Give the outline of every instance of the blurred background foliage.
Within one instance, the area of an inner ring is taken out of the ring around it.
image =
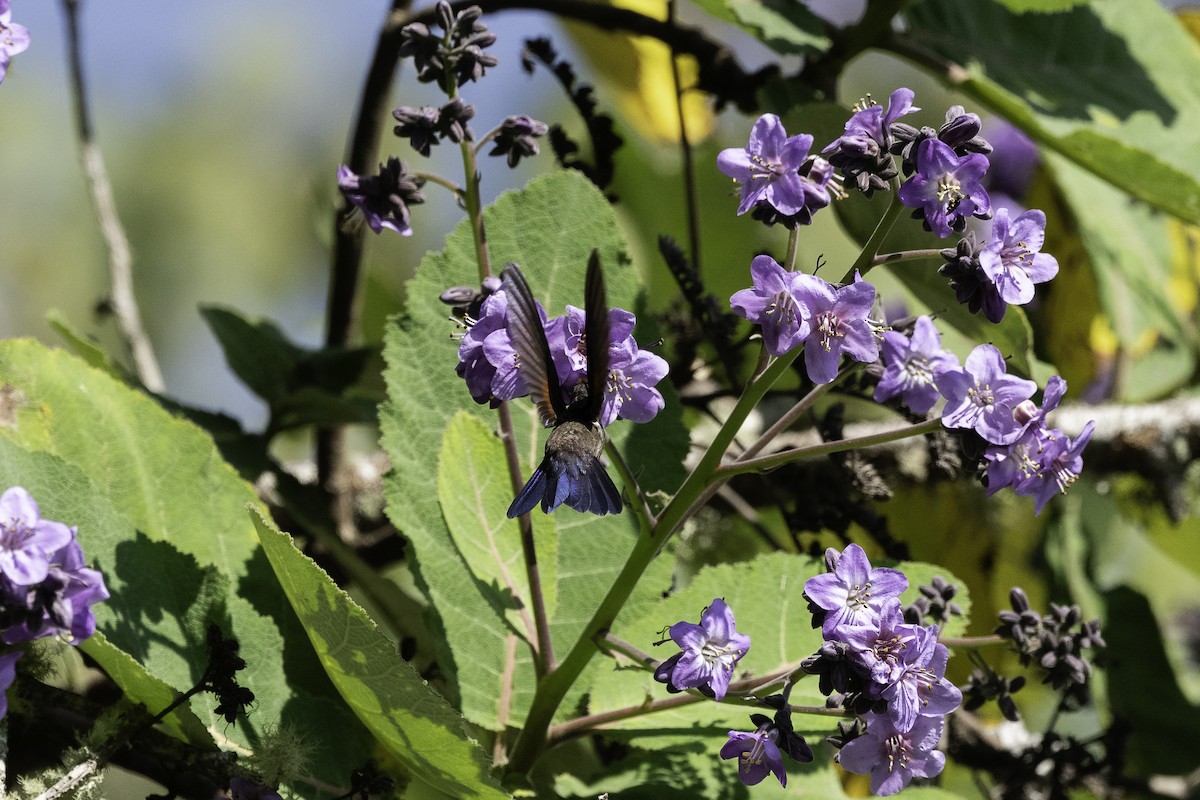
[[[227,412],[255,431],[266,423],[266,407],[232,376],[198,306],[217,305],[274,320],[290,339],[311,347],[321,342],[336,176],[376,33],[389,3],[356,0],[331,7],[306,0],[183,4],[129,1],[84,4],[84,49],[99,139],[134,252],[137,290],[146,325],[163,361],[169,395],[183,403]],[[1086,617],[1102,616],[1113,657],[1099,686],[1101,717],[1119,715],[1133,724],[1129,756],[1141,771],[1175,774],[1194,767],[1200,697],[1200,476],[1186,453],[1172,473],[1088,475],[1036,520],[1025,500],[985,496],[976,482],[907,482],[879,510],[915,559],[943,564],[971,586],[974,633],[988,633],[1011,585],[1022,584],[1041,609],[1051,600],[1082,603]],[[1023,203],[1047,212],[1047,250],[1058,257],[1061,273],[1029,313],[1042,381],[1053,367],[1071,383],[1070,400],[1120,403],[1195,402],[1200,232],[1195,225],[1150,207],[1057,155],[1043,155]],[[121,352],[114,325],[102,310],[107,289],[106,260],[77,163],[59,8],[53,2],[14,3],[16,18],[30,29],[34,45],[14,63],[0,92],[0,334],[60,342],[45,320],[52,308],[111,352]],[[489,19],[501,65],[463,93],[476,107],[477,133],[516,112],[559,123],[579,141],[585,137],[579,118],[547,70],[527,76],[519,66],[523,38],[546,34],[587,84],[623,139],[611,192],[652,312],[671,310],[679,294],[656,249],[659,234],[686,241],[686,209],[669,56],[663,45],[555,22],[546,14],[507,11]],[[697,168],[704,280],[721,300],[744,286],[753,254],[782,249],[783,232],[734,215],[734,188],[714,167],[719,149],[743,145],[754,117],[729,108],[718,114],[695,92],[684,105]],[[897,85],[914,88],[924,124],[938,125],[943,108],[964,99],[909,62],[873,50],[851,62],[837,85],[836,105],[797,103],[781,113],[789,133],[814,132],[817,148],[837,137],[849,106],[868,93],[882,100]],[[413,215],[414,237],[370,237],[362,338],[378,343],[387,317],[403,308],[405,283],[426,251],[436,250],[461,215],[447,195],[431,185]],[[758,527],[720,512],[701,515],[679,543],[677,573],[684,582],[704,564],[746,559],[766,550],[819,547],[837,542],[830,533],[764,537],[760,529],[786,526],[766,507]],[[823,258],[835,279],[856,254],[854,198],[802,231],[799,262],[810,267]],[[776,61],[787,74],[804,62],[795,39],[777,52],[727,19],[718,21],[686,3],[680,13],[732,47],[748,70]],[[495,159],[483,161],[485,202],[555,166],[547,147],[512,172]],[[417,168],[453,176],[461,169],[456,151],[443,146],[426,162],[391,136],[389,118],[381,158],[394,153]],[[890,315],[924,308],[912,289],[882,270],[872,275]],[[1052,694],[1031,686],[1020,698],[1031,730],[1046,725],[1055,710]],[[394,104],[437,103],[437,93],[401,68]],[[858,18],[862,2],[809,3],[815,12],[844,22]],[[619,0],[619,4],[654,16],[666,14],[663,0]],[[947,787],[973,793],[970,775],[948,771]],[[947,343],[962,356],[975,343],[948,332]],[[850,532],[875,558],[884,555],[857,527]],[[1003,123],[968,101],[967,108],[985,115],[985,136]],[[448,370],[455,357],[448,322],[445,361]],[[1197,36],[1197,14],[1182,11],[1183,22]],[[965,680],[966,660],[957,659],[950,675]],[[303,455],[303,438],[292,437],[287,452]],[[891,250],[923,237],[900,233]],[[1084,731],[1097,719],[1062,722]],[[696,69],[681,61],[685,84]]]

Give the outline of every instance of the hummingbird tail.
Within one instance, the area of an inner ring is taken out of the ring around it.
[[[543,512],[550,513],[563,503],[578,511],[600,515],[620,513],[623,507],[620,493],[597,458],[589,456],[587,461],[580,469],[577,461],[573,468],[566,468],[563,462],[548,456],[534,472],[508,509],[507,516],[513,518],[529,512],[540,501]]]
[[[536,468],[524,486],[517,495],[507,511],[507,517],[511,519],[530,512],[539,501],[543,501],[543,496],[546,490],[546,473],[543,464]]]

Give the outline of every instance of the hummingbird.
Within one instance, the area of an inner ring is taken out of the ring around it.
[[[506,517],[513,518],[529,512],[540,501],[542,509],[547,514],[563,503],[579,511],[603,515],[622,511],[621,496],[599,459],[607,439],[599,420],[609,369],[609,324],[604,283],[597,250],[593,250],[588,263],[585,284],[585,313],[584,340],[587,347],[586,375],[574,388],[567,403],[533,295],[518,265],[509,263],[502,272],[502,285],[508,299],[507,312],[510,336],[524,380],[544,426],[553,428],[546,443],[544,458],[509,507]]]

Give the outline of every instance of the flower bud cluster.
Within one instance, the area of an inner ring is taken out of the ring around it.
[[[1019,588],[1014,587],[1010,592],[1011,611],[1000,611],[996,633],[1014,642],[1023,665],[1036,664],[1043,673],[1043,682],[1065,692],[1067,700],[1075,707],[1086,704],[1090,697],[1089,682],[1093,668],[1083,650],[1102,650],[1107,646],[1101,634],[1099,619],[1084,623],[1079,606],[1063,606],[1052,603],[1050,613],[1042,615],[1030,608],[1027,595]]]
[[[864,717],[865,732],[847,742],[844,734],[838,760],[847,771],[869,775],[872,793],[887,796],[899,791],[915,777],[929,778],[941,774],[946,756],[935,748],[944,728],[944,716],[960,706],[963,694],[943,676],[950,653],[938,640],[939,627],[904,623],[899,598],[909,584],[905,574],[895,569],[873,568],[861,547],[852,543],[841,553],[831,549],[825,555],[830,571],[807,580],[804,591],[814,612],[814,626],[821,627],[825,645],[804,663],[805,671],[820,675],[822,692],[830,695],[830,701]],[[943,586],[933,592],[941,598],[947,593]]]
[[[58,522],[42,518],[38,504],[23,487],[11,487],[0,496],[0,639],[5,647],[0,653],[0,719],[7,712],[7,702],[3,694],[15,679],[15,665],[22,652],[6,648],[48,636],[56,636],[70,644],[77,644],[95,633],[96,623],[91,606],[109,597],[102,575],[96,570],[88,568],[74,528]]]
[[[498,64],[496,57],[484,53],[484,49],[495,43],[496,38],[479,19],[483,11],[477,6],[471,6],[455,15],[449,2],[439,0],[434,11],[443,35],[434,34],[424,23],[411,23],[401,30],[400,56],[412,58],[420,82],[436,82],[447,92],[452,86],[460,86],[469,81],[478,81],[488,68]]]
[[[425,199],[420,190],[425,183],[424,179],[408,173],[403,163],[395,157],[389,157],[387,163],[380,166],[378,174],[359,176],[344,165],[338,168],[338,186],[345,199],[359,210],[372,231],[379,234],[385,227],[405,236],[411,235],[409,205],[424,203]]]
[[[495,406],[500,402],[530,395],[509,328],[508,304],[504,289],[487,295],[480,306],[480,317],[465,319],[467,329],[461,340],[456,373],[464,379],[474,401]],[[656,354],[640,348],[632,334],[636,320],[635,314],[619,308],[609,309],[609,372],[599,422],[606,427],[618,418],[649,423],[665,405],[662,395],[654,386],[667,375],[668,363]],[[584,387],[588,361],[584,310],[568,305],[565,314],[549,320],[539,303],[538,308],[564,400],[569,404],[579,388]]]

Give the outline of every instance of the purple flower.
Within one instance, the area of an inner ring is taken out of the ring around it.
[[[887,110],[869,99],[855,106],[855,112],[844,126],[845,133],[821,152],[829,154],[830,163],[841,170],[849,185],[855,186],[869,198],[874,191],[884,189],[897,172],[894,162],[889,152],[893,143],[891,128],[893,122],[900,117],[921,110],[911,104],[915,96],[911,89],[899,88],[891,93]]]
[[[0,603],[4,607],[2,640],[9,645],[53,635],[76,645],[95,633],[96,623],[91,606],[109,598],[101,572],[86,567],[82,549],[77,540],[73,539],[64,547],[50,555],[48,573],[42,581],[32,586],[4,586]]]
[[[811,224],[814,214],[819,210],[828,206],[831,201],[828,185],[834,174],[833,166],[825,158],[814,156],[805,160],[798,173],[804,195],[804,205],[797,213],[789,215],[780,212],[766,200],[761,200],[755,204],[751,214],[752,218],[767,225],[781,224],[790,230],[799,225]]]
[[[829,383],[837,376],[839,364],[843,353],[858,361],[870,363],[878,359],[878,344],[868,318],[875,300],[875,288],[856,273],[854,283],[836,288],[816,276],[800,274],[794,279],[797,287],[795,297],[799,305],[807,309],[810,327],[805,346],[805,363],[808,376],[817,384]]]
[[[10,0],[0,0],[0,83],[4,80],[11,57],[25,51],[30,43],[30,37],[28,31],[24,26],[11,22]]]
[[[941,348],[940,336],[929,317],[923,315],[917,319],[910,339],[897,331],[884,331],[882,349],[883,374],[874,393],[874,400],[880,402],[897,397],[915,414],[926,414],[940,398],[934,382],[934,375],[942,370],[960,367],[957,357]]]
[[[845,744],[839,752],[837,758],[843,768],[852,773],[870,775],[870,790],[874,795],[887,796],[900,792],[914,777],[931,778],[941,774],[945,764],[945,755],[935,749],[944,729],[944,719],[940,717],[920,717],[908,732],[899,732],[887,715],[869,714],[866,733]]]
[[[1018,404],[1032,396],[1037,389],[1037,383],[1006,374],[1006,364],[999,350],[994,345],[984,344],[974,348],[961,369],[947,369],[935,375],[935,385],[947,401],[942,417],[944,427],[973,429],[988,442],[999,445],[1011,443],[1022,434],[1023,427],[1013,418],[1013,410]]]
[[[764,114],[754,124],[747,148],[727,148],[718,155],[717,163],[720,170],[741,184],[741,199],[737,213],[744,214],[760,201],[766,201],[781,214],[787,216],[799,213],[805,206],[807,201],[804,184],[798,174],[807,157],[814,138],[806,133],[788,138],[779,117],[773,114]]]
[[[943,677],[949,655],[947,647],[937,641],[938,626],[913,626],[915,635],[897,652],[894,660],[877,662],[871,673],[876,682],[886,684],[881,696],[888,702],[888,715],[898,731],[908,732],[919,717],[943,716],[958,708],[962,700],[961,691]]]
[[[62,523],[41,519],[38,505],[23,487],[11,487],[0,496],[0,573],[19,586],[29,586],[43,581],[49,572],[50,554],[66,546],[74,539],[71,529]]]
[[[617,417],[639,423],[649,422],[664,408],[665,402],[660,392],[653,387],[667,375],[669,367],[666,361],[654,353],[638,348],[636,342],[631,336],[620,347],[614,346],[610,353],[609,376],[599,421],[602,426],[609,426]]]
[[[888,600],[897,598],[907,589],[908,581],[901,571],[889,568],[872,568],[864,550],[858,544],[849,544],[841,554],[833,571],[810,578],[805,583],[804,592],[811,602],[827,612],[822,623],[823,632],[826,638],[834,638],[830,635],[841,626],[877,625],[884,605]]]
[[[1039,252],[1044,242],[1045,214],[1039,210],[1025,211],[1010,222],[1008,208],[997,209],[992,228],[991,240],[979,254],[979,262],[1002,302],[999,316],[1003,317],[1004,304],[1024,305],[1034,298],[1034,284],[1047,282],[1058,273],[1058,264],[1054,256]]]
[[[677,690],[707,687],[718,701],[724,698],[735,665],[747,652],[751,643],[750,637],[736,631],[733,612],[722,599],[717,598],[703,611],[700,625],[682,621],[670,626],[670,638],[683,649],[682,653],[669,659],[656,671],[655,678]],[[664,668],[671,663],[669,670]]]
[[[774,356],[781,356],[806,339],[811,332],[809,307],[799,300],[796,293],[802,274],[787,271],[767,254],[754,257],[751,267],[752,288],[739,291],[732,296],[730,302],[733,311],[751,322],[761,325],[764,345],[768,353]]]
[[[1084,469],[1084,448],[1091,439],[1096,422],[1092,421],[1087,423],[1077,437],[1071,439],[1056,429],[1045,434],[1040,439],[1040,447],[1033,455],[1034,467],[1031,474],[1013,485],[1013,491],[1024,497],[1033,498],[1033,512],[1036,517],[1055,494],[1067,494],[1067,489]]]
[[[483,348],[486,359],[495,369],[491,382],[491,393],[496,401],[509,400],[529,395],[530,390],[526,385],[520,369],[521,363],[512,341],[507,312],[507,300],[504,300],[503,325],[487,334]],[[552,353],[562,349],[561,338],[554,335],[546,313],[540,302],[535,302]],[[552,382],[554,376],[548,376]],[[496,313],[490,309],[488,313]]]
[[[381,163],[379,173],[373,176],[358,176],[345,165],[338,167],[338,186],[346,200],[360,210],[369,227],[378,235],[385,227],[407,237],[411,234],[409,205],[424,203],[424,198],[420,191],[426,180],[408,174],[403,163],[391,156],[385,165]]]
[[[937,139],[927,139],[919,145],[917,159],[917,172],[900,188],[899,199],[906,205],[917,209],[923,217],[926,227],[941,238],[949,237],[953,231],[961,232],[968,216],[987,217],[990,211],[990,199],[980,180],[988,169],[988,158],[981,154],[973,153],[961,158],[956,155],[951,147]]]
[[[457,374],[464,379],[474,400],[481,404],[497,401],[492,392],[492,384],[497,368],[488,360],[485,350],[485,344],[489,336],[498,332],[507,337],[506,324],[507,301],[502,289],[487,296],[480,307],[480,316],[477,320],[465,319],[468,327],[461,340],[458,353],[459,363],[456,368]]]
[[[778,733],[776,729],[761,725],[756,731],[749,733],[729,731],[729,739],[719,752],[722,759],[738,758],[738,767],[739,779],[744,785],[751,786],[760,783],[768,774],[773,773],[783,787],[786,787],[786,777],[781,752],[776,741]]]
[[[15,680],[15,663],[23,656],[23,651],[18,650],[0,654],[0,720],[4,719],[7,713],[7,691]]]

